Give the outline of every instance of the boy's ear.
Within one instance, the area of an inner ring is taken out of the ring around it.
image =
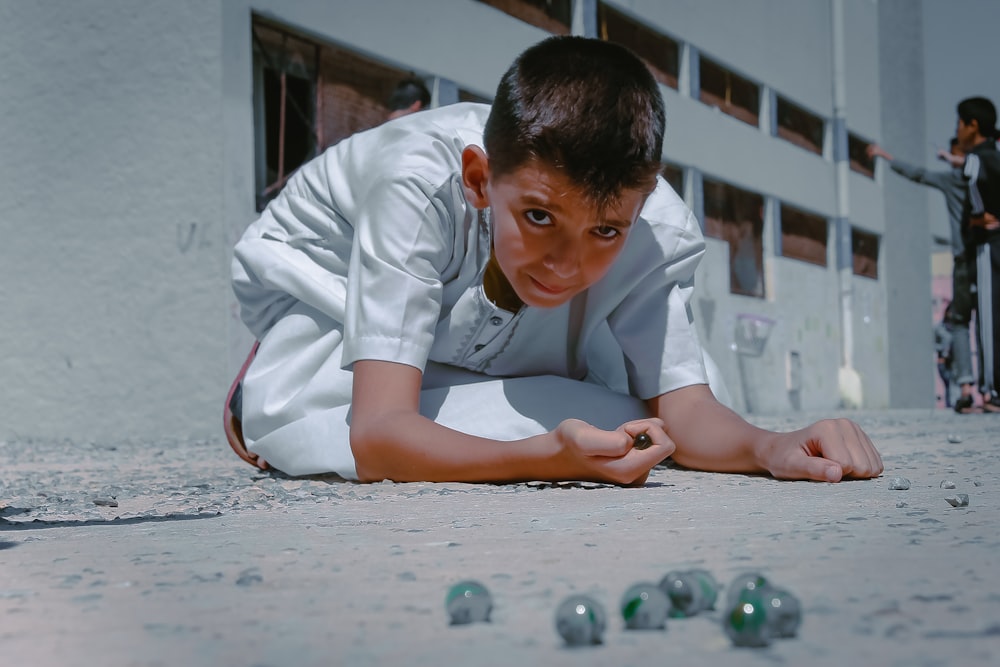
[[[489,180],[489,165],[487,156],[481,146],[469,145],[462,151],[462,181],[467,201],[478,209],[483,209],[489,206],[487,187]]]

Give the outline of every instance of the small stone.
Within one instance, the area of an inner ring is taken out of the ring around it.
[[[97,497],[93,499],[93,503],[98,506],[113,507],[118,507],[118,501],[113,497]]]
[[[641,582],[630,586],[623,595],[620,605],[622,615],[627,629],[642,630],[664,629],[671,604],[666,594],[655,584],[647,582]]]
[[[489,622],[489,618],[492,608],[492,598],[486,587],[477,581],[465,580],[456,584],[449,589],[446,598],[446,607],[452,625],[461,625],[476,622]]]
[[[950,480],[943,480],[940,484],[940,488],[945,489],[955,489],[956,485],[954,481]]]
[[[253,568],[244,570],[235,581],[236,585],[241,586],[252,586],[263,582],[263,577]]]
[[[983,486],[983,482],[978,480],[976,480],[973,482],[974,486],[979,487]]]
[[[895,504],[897,508],[904,508],[908,506],[908,504],[904,501],[899,501]]]
[[[954,507],[965,507],[969,505],[969,496],[966,494],[960,493],[953,496],[946,497],[945,499],[948,503]]]
[[[957,444],[962,442],[961,436],[954,434],[950,434],[946,437],[948,442],[953,444]]]
[[[893,477],[889,482],[888,488],[891,490],[908,490],[910,487],[910,482],[907,478],[901,477]]]
[[[606,617],[603,607],[594,599],[586,595],[576,594],[568,597],[556,608],[555,623],[557,631],[567,644],[571,646],[584,646],[601,644],[606,624]]]

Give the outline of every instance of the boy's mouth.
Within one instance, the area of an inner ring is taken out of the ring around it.
[[[535,278],[529,276],[534,286],[540,291],[544,293],[556,296],[564,293],[569,290],[569,287],[558,287],[550,286],[539,281]]]

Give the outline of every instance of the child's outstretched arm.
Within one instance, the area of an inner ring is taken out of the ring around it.
[[[649,401],[651,412],[663,420],[666,432],[677,446],[672,459],[684,467],[723,472],[767,472],[779,479],[804,479],[835,482],[847,477],[862,478],[876,477],[884,471],[881,457],[868,437],[858,425],[846,418],[819,421],[803,429],[787,433],[777,433],[755,427],[717,401],[707,385],[693,385],[658,396]]]
[[[644,483],[650,469],[673,452],[675,446],[663,431],[661,420],[653,418],[630,422],[613,431],[603,431],[578,420],[565,420],[552,432],[521,440],[505,442],[467,435],[445,427],[418,413],[422,374],[416,367],[393,362],[364,360],[354,363],[354,375],[350,440],[359,480],[501,482],[536,480],[560,481],[583,480],[610,482],[624,485]],[[645,449],[633,448],[633,438],[643,431],[649,435],[652,445]]]

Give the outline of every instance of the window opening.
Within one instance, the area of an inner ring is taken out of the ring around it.
[[[825,124],[822,118],[777,95],[777,135],[781,138],[811,152],[822,155],[823,149]]]
[[[729,245],[730,285],[731,293],[764,298],[763,266],[763,211],[764,201],[762,195],[741,189],[726,183],[703,179],[705,230],[706,235],[726,241]]]
[[[492,98],[487,97],[465,89],[459,88],[458,93],[458,98],[459,102],[473,102],[487,104],[492,104]]]
[[[415,77],[415,73],[393,67],[331,44],[317,42],[255,15],[252,26],[256,144],[256,207],[259,212],[282,188],[291,174],[305,162],[347,136],[373,127],[388,119],[388,110],[385,104],[394,87],[403,79]]]
[[[520,20],[554,34],[563,35],[570,34],[572,15],[572,0],[478,0],[478,1],[501,11]]]
[[[828,221],[820,216],[806,212],[785,204],[781,204],[780,212],[781,220],[781,255],[821,266],[827,266]]]
[[[679,166],[670,164],[664,164],[662,169],[661,174],[674,191],[683,198],[684,176],[683,168]]]
[[[853,274],[874,279],[878,279],[878,263],[880,239],[878,235],[855,228],[852,229]]]
[[[848,133],[848,151],[851,170],[873,179],[875,171],[874,160],[867,155],[866,149],[870,142],[851,133]]]
[[[753,126],[758,126],[760,102],[760,89],[757,84],[741,76],[706,57],[702,56],[699,59],[700,101],[719,109],[723,112]]]
[[[673,39],[656,31],[642,23],[610,7],[602,2],[598,2],[598,16],[599,34],[601,39],[626,46],[639,56],[650,69],[657,81],[669,87],[678,89],[678,81],[680,53],[679,43]]]
[[[283,31],[254,24],[252,31],[255,71],[259,72],[258,87],[255,93],[263,127],[263,156],[258,156],[257,185],[258,211],[283,187],[290,173],[314,155],[318,144],[315,120],[316,63],[318,52],[316,45]]]

